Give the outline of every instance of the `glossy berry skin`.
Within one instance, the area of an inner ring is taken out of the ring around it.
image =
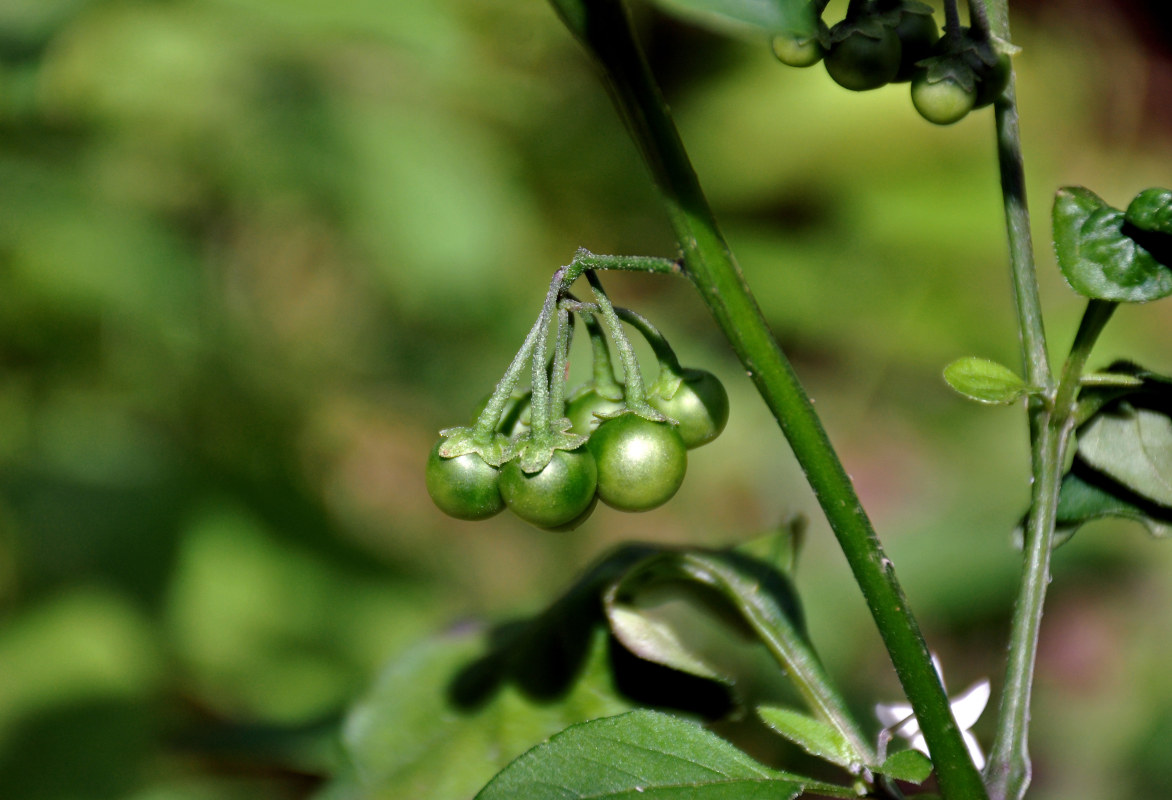
[[[572,432],[583,435],[590,435],[599,425],[603,421],[595,414],[616,414],[622,412],[626,406],[622,400],[611,400],[599,394],[593,387],[575,393],[566,406],[566,415],[572,423]]]
[[[604,421],[590,437],[588,447],[594,455],[598,468],[598,495],[603,502],[619,510],[636,512],[653,509],[668,501],[678,490],[684,479],[687,463],[686,445],[671,423],[653,422],[631,413]]]
[[[500,474],[498,469],[488,464],[476,452],[450,458],[439,456],[440,439],[430,452],[425,471],[425,480],[428,493],[438,508],[450,516],[464,520],[480,520],[489,518],[500,512],[505,506],[500,490]]]
[[[824,54],[824,50],[816,37],[799,35],[787,32],[776,35],[772,41],[772,48],[777,59],[788,66],[802,68],[812,66],[822,60]]]
[[[976,96],[974,92],[967,91],[952,79],[946,79],[932,83],[927,82],[927,71],[921,70],[913,80],[911,87],[911,96],[913,104],[922,117],[935,124],[944,125],[952,124],[960,120],[973,109]]]
[[[724,430],[729,414],[729,401],[727,393],[719,379],[709,371],[697,369],[684,369],[682,375],[683,381],[674,395],[669,400],[654,392],[648,399],[649,403],[657,410],[679,423],[676,429],[688,450],[713,441]]]
[[[592,455],[585,446],[572,450],[555,450],[549,463],[537,473],[525,473],[517,460],[509,461],[501,468],[500,491],[506,506],[520,518],[538,527],[549,529],[567,529],[581,522],[594,503],[598,472]]]
[[[882,27],[880,35],[876,38],[857,30],[852,32],[840,41],[835,42],[823,58],[828,73],[834,81],[845,88],[855,91],[875,89],[892,81],[899,71],[901,60],[901,43],[893,28]]]

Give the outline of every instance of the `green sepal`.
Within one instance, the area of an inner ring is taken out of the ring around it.
[[[532,432],[512,443],[513,452],[512,456],[518,459],[521,469],[528,474],[539,472],[547,466],[556,450],[574,450],[584,445],[589,437],[571,432],[572,424],[568,418],[562,417],[552,421],[550,427],[541,432]]]
[[[1082,187],[1065,187],[1056,193],[1053,209],[1053,235],[1058,264],[1066,280],[1075,291],[1090,298],[1120,302],[1144,302],[1172,295],[1172,269],[1162,263],[1127,231],[1125,213],[1108,205],[1091,191]]]
[[[930,775],[934,767],[929,757],[915,749],[907,749],[892,754],[878,767],[873,771],[897,780],[908,782],[918,785],[923,783]]]
[[[967,398],[985,404],[1011,404],[1026,394],[1029,388],[1025,381],[1016,373],[1009,368],[997,362],[977,357],[964,357],[949,364],[943,371],[944,378],[950,387]]]
[[[684,382],[684,378],[681,374],[668,370],[661,365],[660,371],[654,383],[649,388],[646,395],[650,396],[657,395],[666,400],[671,400],[677,393]]]
[[[827,46],[842,42],[854,35],[859,34],[877,40],[883,39],[887,34],[889,26],[882,15],[875,15],[867,14],[851,19],[846,19],[830,28],[828,38]]]
[[[927,83],[933,84],[945,81],[952,81],[962,88],[966,93],[975,93],[977,82],[976,71],[968,62],[966,58],[953,54],[947,54],[928,58],[916,63],[926,71],[925,78]]]
[[[665,422],[671,424],[677,424],[676,421],[668,417],[645,401],[639,402],[633,402],[628,398],[626,401],[626,408],[612,414],[599,414],[600,419],[610,419],[630,413],[652,422]]]
[[[770,728],[785,738],[796,744],[808,753],[849,770],[857,764],[857,756],[853,751],[848,741],[840,733],[827,723],[788,708],[762,706],[757,709],[757,713]]]
[[[492,466],[498,467],[514,457],[514,442],[500,433],[495,433],[486,439],[478,436],[472,428],[461,426],[441,430],[440,435],[445,438],[438,451],[443,458],[451,458],[470,453],[478,453],[484,461]]]

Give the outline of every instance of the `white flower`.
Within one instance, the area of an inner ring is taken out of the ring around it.
[[[990,683],[987,679],[974,684],[950,700],[951,711],[976,768],[981,771],[985,764],[985,758],[976,739],[969,730],[976,722],[985,708],[990,697]],[[905,703],[876,704],[875,712],[884,729],[880,735],[880,752],[885,749],[886,742],[892,734],[907,739],[911,747],[930,756],[929,750],[911,706]],[[933,653],[932,661],[943,685],[944,681],[939,661]]]

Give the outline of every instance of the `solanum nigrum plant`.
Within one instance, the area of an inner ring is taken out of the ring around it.
[[[1120,304],[1153,302],[1172,294],[1172,190],[1147,188],[1119,209],[1081,186],[1058,189],[1052,209],[1053,246],[1065,281],[1087,304],[1062,367],[1051,368],[1035,274],[1005,0],[970,1],[966,26],[956,0],[945,0],[942,35],[930,7],[910,0],[850,0],[843,18],[830,25],[823,0],[675,0],[670,4],[756,28],[783,64],[808,67],[822,59],[833,81],[859,91],[910,79],[913,104],[929,121],[947,125],[991,104],[1022,362],[1020,370],[971,355],[944,367],[947,384],[978,403],[1021,407],[1031,446],[1030,502],[1018,529],[1022,568],[992,740],[984,747],[969,730],[993,694],[986,680],[951,696],[883,546],[789,361],[773,336],[717,224],[630,23],[624,0],[551,0],[552,6],[598,67],[663,200],[680,249],[675,258],[598,256],[581,249],[552,279],[536,322],[471,427],[446,429],[427,460],[427,486],[440,509],[460,519],[481,519],[506,508],[538,527],[564,531],[584,523],[599,500],[623,511],[652,511],[681,489],[690,450],[719,436],[728,416],[728,394],[709,371],[682,367],[660,331],[640,313],[611,305],[598,272],[617,269],[675,276],[692,284],[755,386],[801,466],[866,602],[907,699],[877,701],[875,719],[858,718],[818,659],[790,574],[804,527],[797,519],[766,540],[726,549],[627,544],[603,555],[565,595],[531,619],[500,628],[489,640],[454,636],[396,665],[349,722],[345,740],[356,775],[339,783],[339,796],[410,796],[419,800],[542,800],[843,797],[1021,800],[1030,786],[1029,727],[1034,670],[1053,549],[1088,521],[1111,516],[1140,522],[1155,537],[1172,534],[1172,378],[1126,359],[1088,370],[1091,350]],[[364,767],[376,752],[407,760],[420,738],[439,748],[450,772],[408,785]],[[567,364],[576,319],[582,321],[590,339],[591,378],[568,392]],[[392,699],[423,684],[434,688],[434,712],[423,719],[396,719]],[[744,745],[774,735],[805,754],[796,764],[759,762]],[[655,378],[646,383],[626,328],[646,338],[659,364]],[[461,737],[472,717],[491,720],[489,741]],[[591,294],[580,299],[571,288],[584,275]],[[516,394],[525,368],[531,374],[529,394]]]

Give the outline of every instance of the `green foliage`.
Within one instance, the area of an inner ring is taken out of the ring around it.
[[[747,29],[758,34],[768,34],[781,32],[802,33],[814,31],[814,17],[809,3],[804,0],[696,0],[655,0],[656,4],[665,10],[685,17],[698,23],[720,28]]]
[[[888,757],[876,771],[891,778],[916,784],[921,784],[930,776],[932,769],[932,763],[928,757],[916,750],[909,749],[895,753]]]
[[[606,661],[605,636],[588,637],[589,651],[565,678],[568,685],[557,703],[549,703],[546,690],[523,677],[527,672],[539,676],[550,667],[532,660],[544,654],[533,650],[507,664],[498,663],[500,651],[483,658],[483,634],[474,630],[448,634],[416,646],[389,665],[372,691],[352,709],[343,731],[343,743],[351,771],[338,779],[330,791],[367,800],[411,797],[417,800],[466,800],[511,761],[536,743],[579,721],[615,714],[630,707],[615,695]]]
[[[733,746],[694,723],[650,711],[634,711],[621,716],[583,723],[561,732],[515,761],[477,795],[477,800],[629,800],[648,797],[665,800],[791,800],[807,789],[824,788],[819,782],[764,767]],[[833,796],[850,796],[841,792]]]
[[[786,708],[763,706],[758,708],[757,712],[769,727],[799,746],[809,754],[848,769],[855,765],[857,757],[848,741],[830,725],[807,715]]]
[[[1028,388],[1024,380],[1014,372],[1000,363],[976,357],[965,357],[951,363],[944,369],[944,379],[956,391],[967,398],[986,404],[1011,404],[1024,395]]]
[[[1123,302],[1142,302],[1159,299],[1172,293],[1172,268],[1167,265],[1165,233],[1157,233],[1155,242],[1128,229],[1126,212],[1109,206],[1091,191],[1081,187],[1067,187],[1056,192],[1053,208],[1054,243],[1059,265],[1068,282],[1077,292],[1093,299]],[[1138,203],[1137,214],[1145,221],[1160,214],[1152,207],[1169,202],[1166,195],[1149,196]]]

